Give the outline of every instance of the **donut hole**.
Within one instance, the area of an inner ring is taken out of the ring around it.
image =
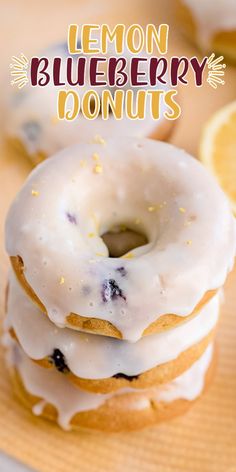
[[[108,231],[101,235],[103,241],[108,249],[109,257],[113,258],[116,257],[120,257],[138,247],[148,244],[148,240],[145,234],[133,230],[129,228],[127,228],[123,225],[118,225],[120,226]]]

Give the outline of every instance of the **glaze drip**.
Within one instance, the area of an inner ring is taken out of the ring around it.
[[[185,399],[191,401],[201,394],[204,384],[204,378],[212,357],[212,345],[210,345],[203,355],[190,369],[170,383],[159,387],[146,390],[134,391],[130,388],[121,390],[114,394],[98,394],[86,392],[72,385],[66,378],[56,371],[51,372],[41,367],[30,361],[19,346],[13,341],[8,339],[8,363],[10,359],[10,368],[15,367],[19,373],[25,388],[29,393],[38,397],[39,401],[33,406],[33,412],[37,415],[42,414],[45,404],[52,404],[58,412],[58,422],[61,427],[68,430],[72,419],[78,412],[95,410],[106,403],[108,399],[116,397],[117,401],[117,409],[121,408],[120,413],[124,413],[122,410],[127,408],[136,411],[150,407],[150,401],[155,402],[171,402],[177,399]],[[122,407],[119,403],[119,396],[122,396]]]
[[[144,337],[135,343],[103,336],[83,333],[66,328],[57,327],[31,302],[17,282],[12,272],[10,276],[7,314],[5,324],[7,330],[13,329],[22,347],[28,356],[35,360],[50,357],[55,351],[57,367],[62,370],[68,369],[78,377],[89,379],[103,379],[118,375],[134,377],[152,368],[175,359],[183,352],[206,337],[217,323],[220,305],[220,296],[217,295],[203,307],[195,317],[175,328],[159,333]]]

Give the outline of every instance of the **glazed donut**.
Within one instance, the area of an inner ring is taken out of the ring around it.
[[[160,115],[159,121],[153,120],[149,112],[144,120],[131,120],[124,116],[123,120],[116,120],[112,114],[108,120],[103,120],[100,116],[93,120],[88,120],[81,115],[73,121],[59,120],[56,115],[58,90],[66,87],[57,87],[49,84],[45,87],[31,87],[27,89],[18,90],[12,97],[7,117],[6,132],[7,136],[18,149],[25,154],[36,164],[60,150],[70,145],[75,144],[81,141],[90,142],[100,136],[123,136],[127,135],[135,137],[148,137],[161,140],[166,138],[169,134],[174,124],[174,120],[166,120],[163,115],[165,108],[164,100],[161,104]],[[45,51],[45,55],[49,60],[55,57],[60,57],[65,59],[69,55],[67,47],[67,44],[59,44]],[[100,94],[104,90],[104,86],[96,87],[96,91]],[[161,84],[159,88],[165,91],[170,87],[166,85]],[[88,84],[80,88],[81,94],[88,89]],[[115,55],[113,50],[109,53]],[[129,54],[126,59],[129,61]]]
[[[191,368],[171,382],[163,386],[135,392],[131,389],[124,389],[114,394],[98,394],[86,392],[75,387],[56,371],[51,372],[36,365],[26,356],[18,345],[14,344],[9,348],[8,355],[9,367],[16,394],[25,406],[31,409],[35,414],[57,422],[65,430],[71,429],[86,428],[104,431],[126,431],[143,428],[171,418],[183,413],[197,399],[211,379],[214,365],[212,358],[212,345],[210,345],[198,361],[193,364]]]
[[[158,333],[141,339],[135,343],[103,336],[87,334],[65,328],[57,328],[29,299],[11,274],[10,280],[5,327],[19,343],[26,354],[40,365],[47,368],[55,368],[80,388],[101,393],[106,393],[130,386],[142,389],[171,381],[191,366],[203,353],[211,341],[218,318],[220,305],[218,293],[202,309],[197,316],[176,328],[171,329],[166,333]]]
[[[112,138],[101,144],[78,144],[45,161],[32,172],[10,208],[6,223],[6,248],[20,281],[29,294],[48,315],[52,322],[61,327],[66,326],[135,341],[145,334],[165,329],[185,320],[188,315],[196,314],[196,309],[223,284],[228,272],[232,268],[235,252],[235,223],[226,198],[217,184],[200,163],[182,151],[168,144],[146,139],[141,140]],[[111,258],[101,236],[115,226],[122,224],[146,235],[148,243],[119,258]]]
[[[176,0],[177,7],[176,9],[176,13],[184,33],[200,47],[203,52],[211,52],[213,51],[219,54],[223,54],[228,60],[235,62],[236,60],[236,4],[235,0],[216,0],[218,1],[207,0],[200,2],[197,0]]]

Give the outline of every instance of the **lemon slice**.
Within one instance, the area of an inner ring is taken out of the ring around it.
[[[236,100],[215,113],[206,125],[204,129],[200,145],[200,159],[216,177],[219,183],[229,198],[234,212],[236,215]]]

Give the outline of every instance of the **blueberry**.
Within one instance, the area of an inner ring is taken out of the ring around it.
[[[69,371],[69,369],[65,361],[65,359],[64,355],[58,348],[54,349],[53,353],[50,357],[58,371],[64,373],[65,373]]]
[[[12,98],[12,102],[15,108],[21,105],[23,101],[27,98],[27,91],[22,89],[21,88],[20,92],[15,93]]]
[[[82,293],[86,296],[90,294],[91,292],[91,287],[88,285],[84,285],[82,288]]]
[[[23,131],[28,139],[29,139],[29,141],[33,142],[37,141],[41,132],[41,127],[38,122],[34,121],[30,121],[23,124]]]
[[[106,302],[115,300],[119,298],[119,297],[126,301],[126,297],[124,296],[122,291],[114,279],[106,279],[103,283],[102,287],[102,291],[101,293],[103,302]]]
[[[54,54],[55,53],[57,53],[57,50],[61,51],[63,56],[69,56],[68,45],[68,43],[67,42],[63,42],[59,44],[53,49]],[[77,49],[81,49],[81,42],[79,38],[77,41]],[[78,55],[80,53],[78,53],[74,55]]]
[[[124,277],[128,274],[127,273],[126,269],[122,266],[115,269],[122,277]]]
[[[120,379],[118,378],[123,378],[130,381],[134,380],[139,378],[139,375],[129,376],[125,374],[119,373],[118,373],[114,375],[113,374],[113,378]]]
[[[77,221],[76,216],[70,213],[71,212],[66,212],[66,216],[69,222],[73,224],[77,225]]]

